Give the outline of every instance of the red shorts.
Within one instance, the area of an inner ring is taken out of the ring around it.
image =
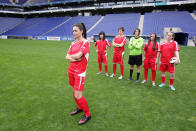
[[[123,52],[117,53],[114,52],[113,57],[113,63],[123,64],[124,56],[124,50]]]
[[[74,90],[79,91],[83,91],[83,89],[85,81],[85,77],[79,76],[77,75],[79,74],[68,72],[69,80],[69,85],[72,87],[74,87]]]
[[[107,53],[103,54],[98,54],[98,63],[102,63],[107,64]]]
[[[169,72],[173,74],[174,72],[175,74],[175,66],[169,63],[170,64],[161,64],[159,70],[159,71],[164,72]]]
[[[154,71],[158,70],[157,69],[157,64],[156,64],[154,59],[145,59],[144,62],[144,67],[145,69],[149,69],[149,68]]]

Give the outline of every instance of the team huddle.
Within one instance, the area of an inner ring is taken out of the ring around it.
[[[173,32],[169,32],[167,36],[167,40],[159,45],[157,41],[156,42],[157,38],[156,33],[152,33],[148,42],[145,45],[143,39],[140,35],[140,29],[136,28],[134,32],[134,37],[131,37],[128,46],[129,51],[130,49],[128,63],[130,66],[130,77],[126,80],[132,80],[132,76],[135,64],[137,68],[137,75],[136,82],[140,82],[139,78],[141,69],[142,61],[144,62],[144,80],[140,83],[146,83],[148,76],[148,70],[151,69],[152,73],[152,86],[156,86],[155,81],[157,66],[158,63],[160,65],[159,69],[162,73],[161,78],[162,82],[158,87],[162,87],[166,86],[165,79],[165,72],[170,72],[170,86],[169,84],[170,89],[174,91],[175,89],[173,85],[175,76],[174,77],[175,71],[175,65],[180,64],[179,53],[180,50],[178,44],[175,40],[174,42],[174,37],[175,37]],[[76,40],[72,43],[70,47],[66,56],[66,60],[71,61],[68,69],[69,83],[73,90],[73,96],[77,106],[75,110],[71,112],[71,115],[75,115],[81,112],[84,112],[84,116],[82,118],[78,123],[80,125],[84,124],[91,119],[91,113],[90,115],[88,104],[86,100],[83,96],[83,89],[85,81],[88,61],[88,58],[90,54],[90,45],[86,38],[86,26],[82,23],[78,23],[73,25],[73,34]],[[123,60],[124,62],[124,48],[126,44],[126,38],[123,34],[124,30],[123,26],[118,29],[119,34],[114,39],[110,45],[109,41],[105,38],[105,34],[103,31],[99,33],[99,39],[95,42],[94,47],[97,53],[99,70],[98,74],[102,74],[102,63],[104,63],[105,71],[105,75],[109,77],[108,70],[108,64],[107,53],[110,49],[112,44],[114,46],[113,59],[112,58],[113,66],[113,72],[110,77],[116,77],[116,72],[117,64],[121,65],[120,66],[120,70],[121,74],[117,79],[123,79],[124,67]]]

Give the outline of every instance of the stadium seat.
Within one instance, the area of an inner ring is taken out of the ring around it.
[[[159,37],[160,35],[163,39],[163,31],[164,27],[177,27],[181,28],[183,32],[187,32],[188,33],[190,38],[191,38],[194,36],[196,36],[196,22],[189,13],[190,12],[184,11],[175,11],[177,12],[171,11],[172,12],[167,11],[169,12],[164,12],[146,13],[144,16],[143,33],[143,35],[149,35],[154,32],[156,32]]]

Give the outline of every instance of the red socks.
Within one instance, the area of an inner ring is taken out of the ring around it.
[[[170,85],[173,85],[174,79],[171,79],[170,77]]]
[[[117,66],[116,64],[113,64],[113,74],[115,75],[116,74],[116,70]]]
[[[75,96],[75,93],[73,91],[73,97],[75,101],[78,106],[78,109],[82,109],[82,108],[78,103],[78,101]]]
[[[120,65],[121,75],[122,77],[123,75],[124,69],[124,65]]]
[[[147,81],[148,73],[148,69],[144,69],[144,76],[146,81]]]
[[[79,105],[81,105],[79,106],[83,108],[82,109],[85,115],[88,117],[90,116],[89,107],[88,109],[88,104],[85,98],[83,96],[78,100],[77,100]]]
[[[102,68],[102,64],[100,62],[99,64],[99,72],[101,72]]]
[[[156,75],[156,71],[152,70],[152,82],[156,81],[155,80]]]
[[[108,73],[108,67],[109,66],[105,65],[105,73]]]
[[[162,82],[164,85],[165,83],[165,76],[161,76]]]

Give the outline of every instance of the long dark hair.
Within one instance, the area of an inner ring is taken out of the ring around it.
[[[103,31],[102,30],[99,34],[99,40],[101,40],[100,35],[103,35],[103,42],[105,39],[105,32]]]
[[[139,36],[141,31],[139,28],[136,28],[133,33],[134,36],[135,34],[135,33],[138,29],[139,33]]]
[[[86,32],[86,28],[84,24],[85,23],[77,23],[73,25],[79,28],[79,29],[83,31],[82,35],[86,40],[87,37]]]
[[[155,37],[152,49],[153,49],[154,52],[156,46],[157,40],[156,42],[157,37],[156,33],[153,33],[150,35],[154,34],[155,36]],[[146,48],[146,50],[147,50],[151,42],[151,38],[148,42],[148,44]]]
[[[119,26],[118,31],[121,30],[122,30],[123,33],[124,31],[124,27],[120,27]]]

